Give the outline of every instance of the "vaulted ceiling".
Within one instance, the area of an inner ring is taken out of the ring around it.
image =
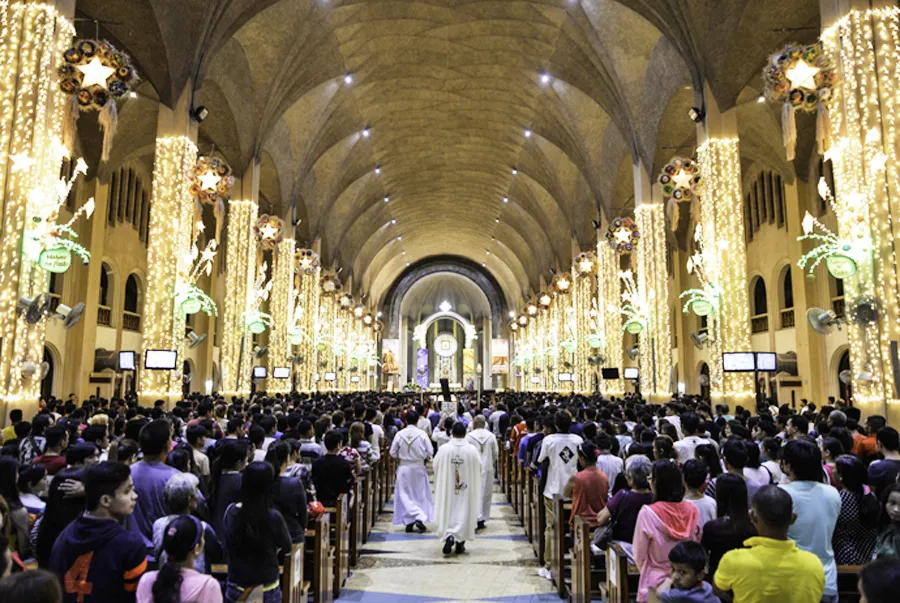
[[[455,255],[479,264],[496,279],[513,306],[558,268],[570,265],[573,253],[594,243],[592,220],[628,212],[632,201],[629,165],[638,159],[655,170],[676,151],[691,154],[695,140],[685,112],[695,102],[694,91],[706,80],[720,108],[733,108],[747,88],[759,90],[758,75],[769,52],[788,39],[816,37],[818,0],[348,0],[77,0],[80,14],[102,21],[103,33],[122,44],[135,58],[147,83],[141,88],[145,98],[123,106],[117,157],[138,157],[152,151],[153,99],[170,106],[187,84],[196,88],[195,102],[212,110],[200,133],[240,171],[257,157],[262,163],[262,196],[267,210],[301,219],[296,235],[304,244],[320,240],[324,258],[353,275],[354,286],[379,302],[408,265],[433,256]],[[753,151],[761,157],[778,151],[777,113],[760,105],[741,127],[761,143]]]

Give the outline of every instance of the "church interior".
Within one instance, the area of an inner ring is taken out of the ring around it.
[[[900,423],[900,138],[900,7],[890,0],[56,0],[0,0],[0,423],[9,427],[15,410],[29,420],[52,400],[133,400],[171,410],[187,398],[404,395],[421,401],[447,387],[455,398],[638,396],[656,405],[687,395],[728,409],[832,404]],[[489,560],[469,569],[490,587],[483,601],[553,601],[558,594],[515,563],[532,553],[518,526],[528,498],[516,499],[517,477],[498,468],[494,504],[510,529],[492,537]],[[421,541],[378,529],[372,512],[374,548],[386,549],[372,584],[396,583],[423,554]],[[371,593],[353,578],[358,602],[476,600],[475,585],[447,597],[428,588]],[[460,577],[420,562],[449,594]]]

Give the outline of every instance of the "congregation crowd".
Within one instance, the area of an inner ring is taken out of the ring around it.
[[[456,416],[443,419],[438,405],[385,393],[254,396],[248,399],[193,395],[167,410],[161,400],[148,409],[133,399],[48,400],[30,421],[13,409],[0,448],[0,600],[33,603],[131,601],[159,603],[241,601],[249,589],[263,585],[265,602],[281,601],[278,557],[302,540],[309,520],[344,494],[385,453],[402,460],[393,439],[405,428],[426,431],[435,450],[461,435],[459,422],[469,430],[485,428],[537,473],[548,513],[555,495],[572,499],[572,512],[595,529],[591,550],[601,564],[604,550],[615,543],[631,556],[640,573],[637,601],[836,602],[838,566],[859,566],[859,593],[866,603],[896,602],[900,586],[900,435],[879,415],[861,419],[859,411],[832,400],[822,408],[808,403],[798,411],[761,404],[753,410],[710,405],[700,398],[684,396],[664,405],[650,405],[634,394],[622,397],[496,394],[480,408],[473,400],[458,404]],[[489,487],[477,518],[481,530],[490,512]],[[426,531],[423,522],[409,514],[405,531]],[[211,574],[211,566],[227,562],[224,584]]]

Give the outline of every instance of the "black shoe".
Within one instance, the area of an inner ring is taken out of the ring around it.
[[[406,527],[406,532],[409,533],[413,533],[414,529],[416,525],[415,523],[411,523],[413,524],[408,524]]]
[[[455,553],[457,554],[461,554],[465,553],[465,542],[463,541],[461,542],[457,542],[455,546]]]
[[[477,521],[476,531],[480,531],[485,529],[486,528],[485,521]]]
[[[446,540],[443,547],[442,551],[444,555],[450,555],[453,548],[454,542],[454,538],[451,534]],[[458,550],[459,545],[457,545]]]
[[[417,530],[421,533],[423,533],[427,531],[427,529],[425,525],[422,521],[418,520],[413,524]]]

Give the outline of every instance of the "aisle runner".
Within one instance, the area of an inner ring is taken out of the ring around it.
[[[359,564],[345,586],[337,603],[439,603],[450,603],[458,601],[475,601],[505,603],[556,603],[560,601],[549,581],[537,576],[538,563],[510,505],[503,501],[503,495],[495,490],[491,518],[486,529],[467,546],[467,553],[443,557],[439,541],[433,532],[435,525],[428,525],[430,532],[423,534],[407,534],[403,526],[391,526],[392,505],[388,503],[363,550]]]

